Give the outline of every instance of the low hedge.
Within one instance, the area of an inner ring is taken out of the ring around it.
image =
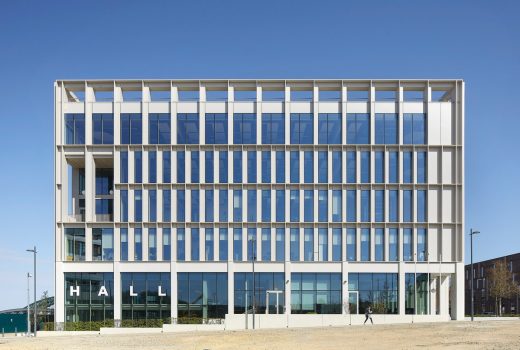
[[[149,319],[145,320],[122,320],[121,323],[121,327],[126,328],[161,328],[163,324],[168,323],[168,320],[158,319]]]
[[[98,331],[102,328],[114,328],[114,320],[105,320],[103,321],[95,321],[87,322],[89,321],[71,322],[65,322],[65,331]]]

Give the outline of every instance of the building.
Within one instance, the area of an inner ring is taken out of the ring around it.
[[[520,285],[520,253],[517,253],[488,260],[474,263],[473,268],[474,307],[474,314],[478,315],[487,314],[498,315],[498,305],[496,299],[490,296],[490,284],[489,277],[490,269],[493,269],[498,261],[504,261],[512,274],[513,280],[516,284]],[[519,314],[519,295],[516,295],[509,299],[502,299],[502,314]],[[465,308],[467,316],[471,314],[471,281],[470,277],[471,265],[469,264],[465,266],[465,292],[466,296]]]
[[[241,323],[254,302],[256,312],[271,320],[312,326],[313,314],[325,314],[323,320],[344,320],[344,313],[362,314],[369,304],[389,322],[464,318],[464,234],[464,81],[458,80],[65,80],[55,82],[56,327],[61,330],[65,322],[113,320],[118,327],[128,320],[161,319],[170,322],[226,320],[226,327]]]

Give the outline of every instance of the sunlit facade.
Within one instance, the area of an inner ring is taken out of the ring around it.
[[[114,80],[106,81],[59,81],[55,82],[56,324],[59,330],[68,322],[113,321],[116,328],[136,319],[176,324],[192,322],[225,324],[225,328],[240,328],[245,314],[254,311],[282,326],[312,324],[316,313],[339,325],[345,314],[362,315],[368,305],[388,321],[463,319],[464,311],[464,280],[463,276],[464,84],[461,80]]]

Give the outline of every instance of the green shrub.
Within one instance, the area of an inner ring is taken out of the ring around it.
[[[44,322],[43,325],[43,329],[41,330],[46,331],[54,331],[55,329],[55,323],[53,322]]]
[[[159,319],[150,319],[146,320],[142,319],[144,320],[122,320],[121,323],[121,327],[126,328],[161,328],[162,326],[165,322],[165,320]]]
[[[65,325],[65,331],[98,331],[102,328],[114,328],[114,320],[105,320],[103,321],[92,321],[66,322]]]

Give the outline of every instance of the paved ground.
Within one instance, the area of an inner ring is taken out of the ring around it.
[[[509,321],[457,322],[422,324],[388,325],[293,329],[245,331],[207,332],[172,334],[174,333],[127,335],[85,335],[70,337],[22,338],[0,338],[0,350],[11,349],[48,349],[65,350],[86,349],[90,350],[101,349],[137,349],[141,350],[154,349],[210,350],[229,349],[276,349],[291,350],[310,349],[314,350],[329,349],[413,349],[417,348],[436,349],[520,349],[520,319]]]

